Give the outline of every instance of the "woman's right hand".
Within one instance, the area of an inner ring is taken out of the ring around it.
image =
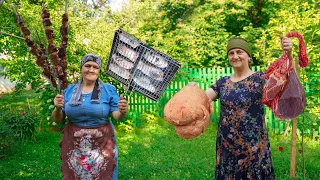
[[[54,99],[54,106],[57,108],[61,108],[64,104],[64,96],[60,94],[57,94]]]

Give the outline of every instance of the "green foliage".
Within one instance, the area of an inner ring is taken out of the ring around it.
[[[38,121],[39,123],[39,118],[38,114],[26,110],[18,111],[15,109],[10,110],[12,111],[5,111],[2,116],[0,120],[1,121],[5,122],[12,130],[14,134],[18,139],[23,140],[29,139],[33,137],[35,131],[37,126]]]
[[[158,28],[164,33],[166,33],[176,29],[178,23],[183,22],[186,18],[186,16],[190,14],[195,6],[198,2],[197,0],[193,0],[189,1],[188,0],[178,1],[169,1],[163,0],[159,6],[159,10],[158,8],[160,19],[162,22],[159,26]]]
[[[134,127],[134,120],[130,119],[128,119],[124,122],[120,122],[120,124],[118,126],[118,130],[128,133],[133,133],[135,128]]]
[[[16,90],[24,89],[26,84],[29,83],[33,88],[37,88],[45,82],[40,77],[40,69],[35,66],[35,58],[28,51],[27,47],[22,39],[6,36],[1,34],[0,37],[5,37],[0,39],[0,44],[1,48],[0,52],[9,57],[9,58],[0,60],[0,63],[6,70],[4,75],[10,77],[10,80],[17,82]],[[31,37],[36,43],[45,42],[44,36],[40,36],[40,34],[44,34],[44,31],[41,25],[41,20],[40,16],[41,12],[41,7],[24,1],[17,4],[14,3],[18,12],[22,15],[23,20],[31,32]],[[14,13],[11,9],[11,5],[8,3],[4,3],[2,8],[0,10],[0,17],[5,17],[0,20],[0,24],[6,24],[6,26],[2,27],[0,31],[6,32],[17,36],[22,37],[22,34],[20,33],[16,23],[16,19]],[[55,17],[55,14],[52,13],[51,16]],[[54,26],[54,29],[57,29],[57,26]]]
[[[4,156],[6,150],[10,149],[11,146],[17,141],[22,141],[27,140],[33,138],[36,131],[36,128],[40,119],[39,114],[33,112],[29,110],[19,110],[15,108],[6,109],[2,108],[1,107],[0,120],[0,158]]]
[[[15,140],[16,138],[14,133],[10,126],[4,121],[0,121],[0,159],[5,156],[6,151],[11,148],[11,147],[15,142]],[[2,117],[2,113],[1,115],[0,117]]]
[[[190,67],[209,67],[226,66],[228,62],[226,58],[225,48],[227,40],[230,35],[223,27],[223,22],[224,16],[219,15],[219,11],[216,11],[218,7],[213,5],[210,3],[205,3],[194,10],[195,13],[187,20],[185,24],[181,24],[181,30],[175,33],[181,35],[178,37],[182,45],[183,53],[182,55],[178,50],[176,53],[179,54],[179,59],[183,62],[189,62]],[[175,34],[174,33],[171,38],[173,41]],[[179,47],[179,44],[176,45]]]
[[[46,84],[44,85],[36,91],[36,92],[40,94],[39,96],[40,102],[40,113],[42,117],[39,124],[39,130],[49,130],[51,129],[59,131],[59,130],[63,129],[65,125],[65,121],[61,122],[57,124],[54,122],[53,121],[51,117],[51,114],[54,108],[54,105],[53,100],[56,94],[60,93],[55,90],[57,89],[53,89],[50,84]]]
[[[131,116],[127,117],[125,121],[119,123],[116,127],[119,132],[131,133],[136,133],[137,127],[141,127],[151,125],[158,126],[160,122],[160,117],[158,113],[153,111],[151,112],[143,112],[143,113],[138,116],[140,117]],[[138,118],[141,123],[137,124],[137,120]]]
[[[42,118],[41,114],[38,110],[39,108],[37,96],[34,91],[25,91],[23,92],[17,92],[6,94],[1,95],[0,100],[0,105],[1,103],[0,110],[0,157],[8,153],[11,146],[15,144],[15,142],[19,142],[31,139],[34,140],[34,136],[36,133],[37,128]]]
[[[298,128],[300,132],[304,132],[307,136],[315,139],[316,140],[320,140],[320,135],[319,133],[317,137],[314,131],[319,131],[320,123],[320,109],[319,107],[315,107],[313,108],[308,108],[308,110],[303,114],[299,117],[298,122]]]
[[[153,111],[151,112],[146,112],[142,113],[140,119],[142,122],[146,122],[148,124],[158,124],[159,122],[160,117],[158,113]]]
[[[95,53],[101,57],[105,63],[108,57],[114,30],[120,27],[182,63],[190,61],[190,66],[200,67],[229,66],[225,53],[225,48],[227,41],[231,36],[240,35],[248,39],[252,46],[254,65],[271,62],[280,55],[279,35],[293,29],[304,32],[306,43],[319,44],[319,20],[316,18],[319,12],[315,1],[298,1],[286,0],[280,5],[277,0],[261,1],[257,0],[235,1],[226,0],[222,1],[211,0],[207,1],[199,0],[177,1],[155,0],[137,1],[131,0],[121,12],[111,12],[106,1],[94,1],[97,3],[91,4],[86,1],[70,1],[69,8],[69,25],[68,70],[70,82],[79,78],[79,60],[88,52]],[[21,63],[18,59],[33,59],[28,53],[23,41],[12,37],[2,35],[1,43],[4,53],[14,57],[14,61],[10,63],[5,62],[6,74],[24,85],[28,78],[34,85],[39,78],[39,70],[34,70],[20,78],[19,73],[13,70],[16,63]],[[32,33],[32,37],[38,42],[45,42],[44,34],[40,19],[41,5],[40,1],[24,1],[15,2]],[[21,36],[16,25],[13,13],[8,3],[4,3],[0,13],[2,23],[8,25],[0,30]],[[64,2],[46,1],[54,23],[53,28],[56,33],[55,41],[59,42],[58,32],[60,17],[63,12]],[[319,48],[308,45],[308,55],[313,59],[317,56]],[[101,78],[115,84],[115,81],[108,77],[102,71]],[[36,69],[31,62],[27,64],[25,69]],[[39,86],[40,81],[34,86]]]
[[[223,10],[222,12],[225,16],[225,29],[230,32],[234,35],[239,35],[244,32],[246,27],[251,26],[255,28],[264,27],[267,25],[271,17],[274,17],[276,13],[279,9],[279,5],[276,1],[249,0],[243,1],[226,1],[222,6]]]

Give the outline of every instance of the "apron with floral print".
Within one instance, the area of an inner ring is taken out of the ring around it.
[[[67,180],[96,180],[100,179],[103,180],[107,180],[111,179],[116,165],[114,150],[115,145],[113,129],[111,123],[92,128],[93,127],[80,127],[68,122],[66,126],[63,131],[63,135],[62,140],[60,144],[61,149],[60,154],[62,162],[61,171],[62,169],[62,179]]]

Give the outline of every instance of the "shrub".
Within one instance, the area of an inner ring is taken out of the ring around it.
[[[121,131],[128,133],[130,133],[134,132],[135,128],[134,127],[134,121],[130,119],[128,119],[124,122],[120,122],[119,126],[118,124],[118,129]]]
[[[43,117],[40,122],[39,125],[39,129],[42,130],[57,129],[57,131],[62,128],[64,127],[59,127],[63,125],[59,123],[59,124],[54,123],[51,117],[51,114],[54,108],[53,101],[53,100],[55,96],[58,92],[55,92],[50,85],[51,84],[45,84],[35,91],[41,95],[39,96],[40,102],[40,112]]]
[[[140,117],[142,122],[146,122],[148,124],[155,124],[159,123],[159,120],[160,116],[156,113],[158,112],[152,111],[150,112],[146,112],[142,113]]]
[[[31,111],[19,110],[9,110],[5,112],[4,112],[2,117],[1,117],[0,121],[4,122],[13,132],[15,138],[16,137],[20,140],[26,140],[32,138],[36,129],[36,127],[40,119],[39,114],[33,113]]]
[[[12,130],[8,124],[3,121],[0,120],[0,159],[5,156],[5,151],[8,149],[14,144],[16,136],[14,134]],[[1,113],[1,117],[2,119],[2,115]]]

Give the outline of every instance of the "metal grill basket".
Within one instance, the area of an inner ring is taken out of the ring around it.
[[[106,68],[106,73],[126,86],[126,90],[131,93],[131,92],[136,91],[149,98],[155,101],[159,99],[181,66],[181,64],[168,56],[152,48],[133,36],[119,29],[115,32],[112,47]]]

